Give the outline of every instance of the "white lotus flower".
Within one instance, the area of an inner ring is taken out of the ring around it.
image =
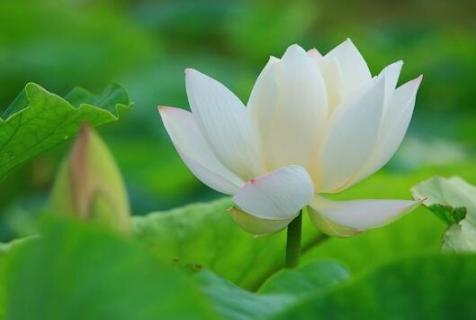
[[[347,40],[322,57],[315,48],[307,52],[297,45],[290,46],[281,59],[271,57],[256,81],[246,107],[233,93],[220,83],[193,69],[186,69],[186,89],[192,112],[170,107],[160,107],[160,113],[168,133],[181,157],[190,169],[203,183],[220,192],[232,195],[237,208],[231,210],[234,219],[246,230],[255,234],[271,233],[286,227],[299,213],[300,209],[308,207],[312,220],[327,234],[345,236],[383,225],[413,208],[417,202],[404,200],[372,200],[332,201],[324,198],[323,194],[340,192],[369,176],[386,164],[399,147],[410,121],[421,76],[396,88],[402,62],[398,61],[385,68],[378,76],[372,77],[362,56],[350,40]]]

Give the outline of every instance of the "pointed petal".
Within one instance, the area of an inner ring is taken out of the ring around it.
[[[325,58],[335,58],[339,64],[342,72],[343,86],[343,93],[345,97],[357,91],[371,80],[371,75],[368,67],[363,57],[349,38],[326,54]]]
[[[328,134],[320,153],[319,172],[319,192],[335,192],[340,191],[348,187],[357,172],[367,161],[370,153],[375,146],[378,136],[384,100],[385,80],[383,76],[381,79],[377,79],[365,93],[359,98],[351,102],[336,109],[330,120]]]
[[[262,164],[258,136],[246,109],[242,103],[235,95],[219,82],[193,69],[186,69],[186,89],[193,116],[206,139],[219,160],[227,167],[245,180],[262,173]]]
[[[307,54],[312,58],[321,58],[322,56],[320,52],[315,48],[314,48],[307,50]]]
[[[417,91],[421,82],[422,76],[408,82],[403,85],[396,90],[388,104],[386,111],[383,118],[381,128],[379,134],[379,139],[367,165],[360,171],[355,180],[360,181],[382,168],[388,162],[398,149],[407,131],[413,113]]]
[[[300,210],[312,201],[314,191],[312,182],[306,170],[300,166],[290,165],[278,169],[267,175],[256,178],[249,181],[237,192],[233,199],[236,204],[243,210],[258,218],[274,220],[282,220],[294,218]]]
[[[321,197],[316,197],[311,205],[312,209],[311,213],[311,217],[316,223],[316,220],[328,220],[329,223],[344,229],[334,229],[339,236],[344,236],[352,235],[352,229],[355,233],[382,226],[395,220],[402,215],[409,212],[415,208],[421,202],[406,200],[362,200],[340,201],[333,201],[325,199]],[[345,230],[345,234],[339,234],[340,230]]]
[[[386,102],[391,100],[393,96],[393,94],[396,88],[401,71],[403,65],[403,61],[400,60],[391,64],[384,68],[379,76],[380,77],[384,76],[386,80],[385,88]]]
[[[194,118],[190,112],[178,108],[166,107],[161,107],[159,110],[162,120],[168,133],[178,152],[185,163],[198,179],[213,189],[226,194],[234,194],[245,183],[241,179],[225,167],[221,163],[214,154],[195,122]]]
[[[324,82],[317,66],[311,57],[299,46],[295,45],[288,48],[282,59],[266,68],[257,80],[248,104],[251,114],[260,134],[266,163],[268,168],[273,169],[290,164],[298,164],[306,167],[310,161],[310,157],[316,149],[316,140],[320,134],[327,114],[327,100]]]
[[[245,231],[257,236],[265,235],[274,233],[286,227],[293,219],[293,218],[281,220],[276,220],[264,219],[258,218],[239,209],[240,208],[232,207],[229,211],[234,221]]]

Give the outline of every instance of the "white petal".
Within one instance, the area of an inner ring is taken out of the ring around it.
[[[326,59],[331,58],[335,58],[339,64],[342,72],[343,86],[343,94],[346,96],[353,94],[368,83],[371,79],[371,75],[368,67],[363,57],[350,39],[348,39],[329,52],[325,57]]]
[[[395,220],[402,215],[414,209],[421,202],[408,200],[363,200],[341,201],[331,201],[320,197],[316,197],[311,206],[314,211],[312,215],[319,215],[323,218],[331,222],[348,230],[352,229],[359,232],[385,225]]]
[[[248,106],[261,136],[264,157],[267,168],[273,169],[290,164],[298,164],[305,167],[309,164],[311,155],[315,152],[318,137],[327,115],[327,100],[324,82],[317,66],[311,57],[299,46],[294,45],[289,47],[281,60],[267,66],[258,78],[249,101]]]
[[[318,192],[335,192],[340,191],[348,187],[357,172],[367,161],[370,153],[375,146],[378,136],[384,100],[385,80],[383,76],[381,79],[377,79],[365,93],[359,98],[351,102],[336,109],[329,123],[329,131],[320,154],[319,171],[320,175],[318,179],[319,185]]]
[[[248,103],[248,110],[255,124],[262,125],[261,132],[266,129],[264,126],[269,124],[270,115],[275,109],[275,105],[276,93],[278,89],[275,77],[276,69],[272,67],[281,61],[279,59],[271,56],[267,63],[257,78],[252,90]]]
[[[312,201],[314,191],[312,182],[306,170],[300,166],[290,165],[278,169],[265,176],[259,177],[248,181],[236,194],[233,199],[236,204],[243,210],[261,219],[279,220],[291,219],[297,215],[300,210]]]
[[[320,52],[315,48],[314,48],[307,50],[307,53],[310,57],[315,59],[320,58],[322,58],[322,56]]]
[[[195,70],[187,69],[186,74],[186,89],[193,116],[218,159],[227,167],[245,180],[257,175],[263,172],[258,136],[245,107],[235,95],[219,82]]]
[[[385,105],[387,106],[393,98],[394,93],[399,77],[403,65],[403,61],[398,61],[389,65],[383,69],[379,76],[380,77],[385,77]],[[384,114],[385,117],[385,111]]]
[[[314,61],[318,67],[325,83],[326,90],[328,101],[328,112],[332,113],[335,108],[342,102],[342,94],[343,96],[342,87],[342,71],[338,62],[336,58],[330,57],[325,58],[315,49],[310,49],[307,53]]]
[[[338,106],[342,103],[344,96],[343,87],[342,83],[343,83],[341,67],[340,66],[336,59],[332,58],[322,59],[320,60],[319,67],[322,75],[325,81],[328,99],[329,112],[333,112],[337,106]]]
[[[379,139],[370,159],[370,161],[362,169],[354,180],[359,181],[363,179],[382,168],[391,158],[395,153],[403,140],[412,116],[416,99],[416,96],[422,77],[418,78],[408,82],[403,85],[396,90],[388,104],[383,118],[379,135]]]
[[[233,207],[229,211],[234,221],[245,231],[257,236],[270,234],[278,231],[284,228],[292,221],[294,217],[289,219],[280,220],[276,220],[264,219],[258,218],[239,209],[240,208]]]
[[[178,108],[166,107],[161,107],[159,110],[166,129],[179,154],[188,167],[198,179],[213,189],[226,194],[235,194],[245,182],[225,167],[221,163],[214,154],[195,122],[194,118],[190,112]]]

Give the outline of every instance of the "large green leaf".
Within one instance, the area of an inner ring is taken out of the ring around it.
[[[426,207],[447,223],[449,227],[443,238],[443,248],[459,251],[476,251],[476,187],[457,177],[447,178],[435,177],[418,184],[412,190],[414,197],[422,201]]]
[[[232,283],[227,281],[208,271],[202,271],[197,276],[198,280],[201,285],[203,291],[213,303],[218,313],[225,319],[241,320],[246,319],[263,319],[284,310],[300,299],[313,293],[325,291],[338,284],[348,279],[349,276],[346,270],[336,262],[328,261],[318,261],[293,270],[283,270],[278,273],[267,281],[259,294],[253,293],[240,288]]]
[[[102,95],[95,96],[82,89],[75,89],[68,94],[65,99],[48,91],[37,84],[29,83],[8,108],[3,113],[0,117],[0,178],[4,177],[11,169],[76,134],[81,124],[86,122],[93,126],[97,126],[118,119],[118,109],[128,107],[130,103],[127,95],[121,87],[114,85],[106,89]]]
[[[341,265],[335,261],[318,260],[304,265],[296,269],[282,269],[267,280],[259,290],[260,294],[285,294],[299,297],[304,296],[312,292],[316,292],[326,290],[336,284],[344,281],[350,278],[349,272]]]
[[[134,219],[135,227],[135,236],[159,255],[171,260],[177,259],[180,264],[196,264],[205,266],[217,274],[242,287],[255,290],[259,288],[266,279],[281,269],[283,265],[284,249],[284,232],[265,237],[255,238],[240,229],[233,221],[227,211],[232,204],[230,199],[222,199],[208,203],[196,204],[168,211],[154,213]],[[399,257],[424,252],[440,252],[441,235],[445,228],[445,224],[422,208],[420,208],[391,225],[344,239],[332,238],[320,243],[316,247],[317,231],[307,217],[304,216],[303,255],[300,263],[306,263],[318,259],[331,259],[339,261],[353,273]],[[383,198],[406,199],[410,198],[410,188],[417,183],[431,176],[436,171],[447,174],[457,171],[476,181],[476,170],[472,161],[458,167],[432,167],[409,173],[380,173],[342,194],[338,195],[338,199]]]
[[[254,238],[237,227],[226,210],[232,206],[231,198],[224,198],[209,203],[195,204],[163,212],[152,213],[144,217],[135,217],[134,224],[136,237],[164,258],[176,261],[183,265],[196,265],[205,266],[222,276],[245,287],[255,288],[263,278],[267,277],[270,270],[280,263],[282,254],[283,236],[279,234],[261,238]]]
[[[209,271],[203,271],[198,274],[198,280],[202,288],[202,292],[206,295],[213,304],[216,311],[223,319],[232,320],[263,319],[270,316],[288,306],[294,301],[294,297],[287,295],[259,295],[243,289],[224,279]]]
[[[475,300],[476,302],[476,256],[464,255],[448,255],[436,254],[432,255],[399,260],[378,268],[354,280],[340,285],[324,293],[316,293],[300,301],[273,319],[413,319],[474,319],[476,315]]]
[[[7,319],[23,320],[34,319],[62,320],[87,319],[136,319],[140,320],[153,319],[214,319],[215,315],[189,277],[178,270],[160,262],[142,247],[90,225],[79,225],[55,221],[49,223],[42,230],[42,237],[23,246],[8,256],[6,303],[5,314]]]

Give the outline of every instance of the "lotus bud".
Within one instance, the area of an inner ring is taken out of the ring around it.
[[[51,212],[78,218],[83,220],[92,221],[109,227],[121,233],[127,233],[130,228],[130,212],[127,194],[122,177],[113,157],[105,144],[93,129],[85,125],[74,143],[70,153],[61,166],[55,181],[50,199],[49,208]]]

